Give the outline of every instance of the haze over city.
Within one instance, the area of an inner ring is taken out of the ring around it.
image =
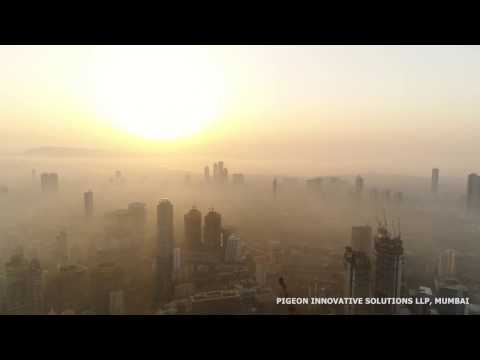
[[[0,150],[2,154],[17,154],[32,148],[52,146],[170,155],[159,162],[169,166],[200,165],[206,157],[220,156],[226,160],[235,160],[256,173],[286,173],[309,176],[319,173],[343,173],[370,172],[419,176],[425,175],[425,169],[441,163],[444,176],[463,177],[475,167],[480,146],[474,137],[480,126],[477,120],[480,71],[477,65],[480,58],[480,49],[476,46],[1,46],[0,51],[0,79],[3,85],[0,94],[0,130],[3,135]]]
[[[0,310],[0,314],[82,314],[86,315],[159,314],[480,314],[480,227],[480,182],[478,158],[480,50],[478,46],[0,46]],[[327,302],[301,307],[275,301],[288,298],[430,299],[431,305],[412,303],[379,303],[354,306]],[[462,304],[447,299],[470,299]]]

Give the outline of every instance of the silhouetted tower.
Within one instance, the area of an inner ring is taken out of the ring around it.
[[[362,195],[364,187],[364,180],[361,176],[357,176],[355,183],[355,192],[358,197],[359,197]]]
[[[219,177],[221,179],[223,177],[224,173],[224,163],[223,161],[219,161],[217,164],[217,168]]]
[[[204,169],[204,178],[206,182],[209,182],[210,180],[210,171],[208,166],[205,166]]]
[[[217,181],[218,179],[218,167],[217,163],[214,163],[213,168],[213,177],[214,181]]]
[[[214,249],[220,249],[222,236],[221,215],[212,209],[211,209],[205,217],[204,230],[204,244],[207,248]]]
[[[364,226],[352,226],[351,242],[351,246],[353,251],[361,252],[365,253],[369,257],[371,257],[373,249],[373,243],[372,228],[368,225]]]
[[[54,173],[42,173],[41,176],[41,186],[42,192],[46,193],[49,192],[57,192],[58,190],[58,174]]]
[[[467,187],[467,196],[466,203],[468,211],[475,211],[479,209],[480,197],[480,177],[475,173],[473,173],[468,176]]]
[[[384,224],[379,226],[375,239],[376,266],[375,283],[375,297],[387,297],[392,298],[401,297],[401,292],[403,265],[403,246],[400,234],[393,238]],[[395,305],[381,305],[377,307],[377,312],[384,313],[396,313],[398,307]]]
[[[93,215],[93,207],[94,209],[93,200],[93,193],[90,189],[89,191],[84,193],[84,204],[85,214],[87,218],[91,218]]]
[[[370,226],[352,226],[351,246],[345,248],[344,263],[346,272],[345,283],[345,295],[348,297],[370,297],[372,288],[372,275],[371,271],[372,267],[372,230]],[[364,313],[369,312],[370,307],[366,305],[348,305],[345,307],[346,313]]]
[[[167,199],[162,199],[157,206],[157,244],[156,279],[156,286],[155,299],[156,305],[170,301],[172,297],[173,287],[173,258],[174,242],[173,219],[173,204]]]
[[[439,170],[438,168],[434,168],[432,169],[431,182],[431,191],[433,195],[437,195],[438,191],[439,181]]]
[[[275,200],[277,196],[277,180],[276,177],[273,181],[272,188],[273,192],[273,196]]]
[[[202,216],[200,211],[193,207],[188,213],[184,215],[185,235],[185,241],[188,249],[193,250],[197,250],[201,248],[202,244]]]
[[[371,259],[365,252],[353,250],[352,247],[346,247],[344,257],[345,275],[345,296],[352,298],[366,298],[371,297]],[[370,306],[366,305],[362,305],[345,305],[345,311],[347,314],[360,313],[368,313]]]

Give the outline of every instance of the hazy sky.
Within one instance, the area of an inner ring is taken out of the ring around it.
[[[438,165],[444,173],[459,176],[471,171],[479,171],[480,134],[480,48],[476,46],[198,46],[192,47],[96,46],[0,46],[0,151],[19,152],[36,146],[63,146],[150,151],[172,151],[184,154],[205,154],[216,158],[239,159],[280,171],[288,169],[305,175],[323,171],[361,172],[370,171],[421,174]]]

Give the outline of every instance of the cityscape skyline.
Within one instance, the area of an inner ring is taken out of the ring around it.
[[[39,315],[191,315],[400,314],[411,315],[480,314],[480,168],[478,162],[480,125],[479,121],[480,46],[0,46],[0,132],[3,136],[0,146],[0,315],[34,314]]]

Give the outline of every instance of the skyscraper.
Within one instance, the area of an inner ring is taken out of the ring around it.
[[[244,183],[244,175],[240,173],[236,173],[232,175],[232,183],[238,185],[243,185]]]
[[[232,233],[227,237],[225,247],[225,257],[224,259],[226,263],[235,263],[240,261],[241,259],[241,241],[240,236],[236,233]]]
[[[189,250],[197,250],[201,248],[202,244],[202,216],[200,211],[193,207],[188,213],[184,215],[185,233],[185,239],[186,245]]]
[[[217,166],[218,174],[221,181],[224,174],[224,163],[223,161],[219,161]]]
[[[92,287],[92,292],[93,308],[96,315],[106,315],[110,314],[111,306],[111,293],[123,290],[123,272],[119,266],[112,262],[105,262],[100,264],[99,264],[93,269],[91,281]]]
[[[218,180],[218,176],[219,170],[218,172],[218,167],[217,163],[214,163],[213,168],[213,177],[214,181],[217,181]]]
[[[210,180],[210,173],[209,166],[205,166],[204,169],[204,178],[206,182],[209,182]]]
[[[41,186],[42,192],[46,193],[49,192],[57,192],[58,190],[58,174],[54,173],[42,173],[41,176]]]
[[[475,173],[471,173],[473,174],[469,174],[467,184],[467,210],[472,212],[477,211],[480,207],[480,177]]]
[[[372,278],[372,261],[371,257],[372,251],[372,230],[370,226],[354,226],[352,229],[351,246],[347,247],[344,254],[345,276],[345,295],[348,297],[361,297],[365,298],[371,296]],[[347,314],[356,313],[368,313],[370,307],[366,305],[347,305],[345,309]]]
[[[345,296],[353,298],[367,298],[371,296],[371,259],[365,252],[353,250],[352,247],[346,247],[344,256],[345,274]],[[345,311],[347,314],[360,313],[368,313],[370,306],[361,304],[353,305],[350,304],[345,306]]]
[[[6,264],[5,275],[6,273],[6,294],[5,305],[7,314],[39,314],[42,310],[42,270],[38,261],[34,258],[30,263],[24,258],[23,253],[19,253],[12,256]]]
[[[205,220],[204,227],[204,244],[207,248],[212,249],[220,249],[221,245],[222,230],[221,221],[221,215],[212,209],[205,217],[204,222]]]
[[[401,296],[402,275],[403,267],[403,246],[400,236],[392,237],[385,226],[380,226],[377,231],[375,238],[376,268],[375,281],[375,297],[388,297],[393,298]],[[381,305],[377,307],[377,311],[381,313],[396,313],[397,309],[397,305]]]
[[[369,258],[372,254],[373,249],[372,238],[372,228],[367,225],[365,226],[353,226],[352,229],[351,246],[353,251],[364,252]]]
[[[438,168],[434,168],[432,169],[431,182],[431,190],[432,194],[437,195],[438,191],[439,179],[439,170]]]
[[[85,214],[87,218],[91,218],[93,215],[93,193],[90,189],[89,191],[84,193],[84,204]]]
[[[162,199],[157,206],[157,240],[156,275],[156,284],[155,299],[156,305],[170,301],[173,295],[173,268],[174,264],[173,260],[174,242],[173,219],[173,204],[167,199]]]
[[[361,176],[357,176],[356,180],[355,181],[355,193],[357,197],[358,198],[362,197],[364,185],[364,180]]]

